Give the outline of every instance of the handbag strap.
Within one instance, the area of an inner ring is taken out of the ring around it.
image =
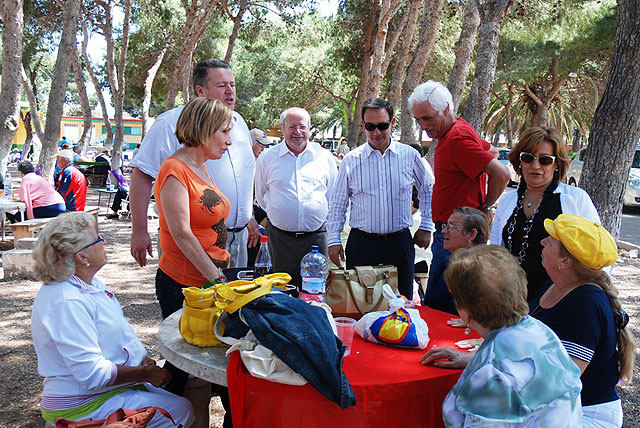
[[[177,425],[170,414],[165,410],[159,407],[153,406],[147,406],[136,410],[120,408],[113,412],[104,420],[104,424],[101,426],[107,427],[111,424],[124,421],[125,419],[139,415],[142,417],[130,426],[138,428],[144,428],[153,417],[156,411],[158,411],[175,425]],[[178,428],[183,427],[180,424]]]
[[[229,313],[233,313],[245,305],[258,298],[270,293],[271,291],[271,282],[261,282],[255,290],[245,294],[237,293],[232,303],[231,303],[223,310]]]
[[[359,312],[364,315],[366,313],[375,311],[379,308],[383,301],[384,297],[381,292],[380,297],[374,307],[369,311],[364,311],[360,306],[354,294],[351,283],[350,276],[345,269],[344,274],[348,289],[351,296],[352,300],[356,307]],[[367,294],[371,288],[371,303],[373,303],[373,293],[374,287],[367,287]],[[389,273],[385,271],[384,273],[385,279],[389,279]],[[356,271],[358,272],[359,267],[355,267]],[[358,279],[360,282],[360,277],[358,274]],[[373,278],[376,279],[375,274],[374,274]],[[373,271],[370,265],[369,268]],[[368,295],[367,300],[369,299]]]

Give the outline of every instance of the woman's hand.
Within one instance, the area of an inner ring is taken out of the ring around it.
[[[448,325],[455,328],[463,328],[467,327],[467,326],[464,321],[460,318],[451,318],[446,321],[447,325]]]
[[[480,346],[483,342],[484,338],[477,338],[475,339],[467,339],[456,342],[455,341],[455,345],[462,349],[465,349],[469,351],[467,352],[475,352]]]
[[[424,354],[420,361],[421,364],[426,365],[431,364],[437,367],[455,369],[465,368],[474,355],[472,354],[459,352],[449,347],[433,347]]]
[[[172,377],[169,371],[163,368],[153,365],[155,366],[142,366],[140,367],[146,369],[146,381],[157,387],[160,387],[168,384]]]
[[[169,371],[156,365],[156,362],[152,359],[147,357],[143,359],[140,365],[135,367],[117,365],[117,375],[113,385],[134,382],[148,382],[157,387],[160,387],[169,383],[172,376]]]

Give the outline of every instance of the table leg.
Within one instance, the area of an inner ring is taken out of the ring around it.
[[[102,192],[98,191],[99,198],[98,202],[98,206],[100,210],[101,204],[101,200]]]
[[[1,225],[1,235],[2,241],[5,241],[5,212],[1,212],[3,213],[0,213],[1,217],[1,221],[0,219]]]
[[[109,196],[108,203],[107,207],[106,212],[108,215],[109,208],[111,205],[112,198],[114,194],[115,193],[109,192]]]

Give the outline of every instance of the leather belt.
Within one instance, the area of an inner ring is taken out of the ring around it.
[[[243,225],[245,226],[234,228],[227,228],[228,233],[229,232],[236,233],[240,232],[246,228],[247,226],[248,225]]]
[[[297,238],[301,238],[309,236],[318,233],[327,231],[324,224],[318,229],[314,231],[303,231],[299,232],[282,230],[283,229],[278,228],[272,224],[271,223],[271,227],[272,227],[279,232],[283,234]]]
[[[366,232],[356,228],[351,229],[355,231],[368,238],[372,240],[383,240],[391,238],[401,234],[408,230],[408,228],[404,228],[400,230],[386,234],[378,234]]]

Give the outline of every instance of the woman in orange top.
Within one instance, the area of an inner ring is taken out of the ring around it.
[[[156,292],[164,318],[181,308],[183,300],[182,288],[190,286],[201,287],[207,280],[215,280],[222,276],[221,269],[227,267],[230,256],[226,248],[226,234],[225,220],[229,214],[229,202],[215,184],[206,169],[204,162],[211,159],[220,159],[231,144],[230,136],[232,112],[226,105],[218,101],[205,98],[196,98],[185,106],[177,122],[176,133],[177,139],[184,146],[163,162],[156,177],[154,193],[159,212],[160,233],[159,238],[162,251],[156,276]],[[167,389],[181,396],[187,376],[173,368],[168,368],[174,376]]]

